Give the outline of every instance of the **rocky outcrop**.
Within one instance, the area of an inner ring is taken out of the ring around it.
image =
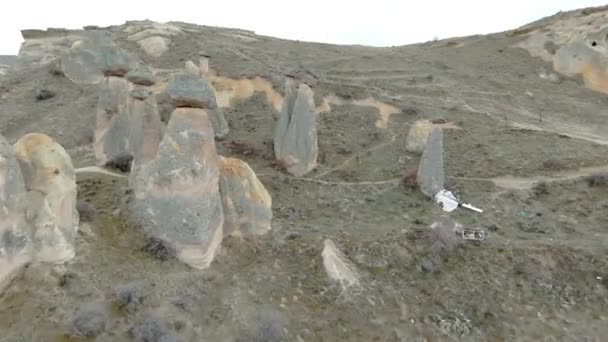
[[[410,152],[419,154],[423,153],[429,135],[433,125],[430,121],[426,120],[418,120],[413,124],[408,133],[406,141],[406,150]]]
[[[69,51],[74,42],[83,38],[83,31],[79,30],[70,30],[64,29],[50,28],[46,30],[22,30],[21,33],[24,40],[20,48],[18,56],[19,56],[19,65],[47,64],[60,57]]]
[[[130,35],[126,39],[137,43],[146,53],[152,57],[160,57],[167,51],[171,43],[171,39],[172,37],[183,33],[182,29],[174,25],[169,24],[157,23],[149,21],[142,21],[138,22],[130,22],[129,25],[123,31]]]
[[[124,77],[108,76],[101,85],[100,93],[97,108],[93,147],[94,147],[95,155],[99,164],[103,165],[117,157],[130,152],[129,146],[130,118],[128,107],[129,97],[129,86],[127,81]]]
[[[314,95],[313,91],[307,84],[298,82],[291,77],[287,77],[286,82],[285,94],[283,105],[275,131],[274,144],[275,158],[282,162],[288,172],[296,176],[302,176],[316,168],[318,153],[317,128]]]
[[[66,54],[62,58],[61,67],[64,75],[77,84],[96,84],[103,81],[104,76],[124,76],[138,65],[136,58],[120,48],[113,42],[111,38],[103,33],[104,32],[90,32],[74,43]]]
[[[255,173],[246,162],[233,158],[220,157],[220,170],[219,187],[222,197],[224,217],[224,236],[232,235],[237,236],[249,236],[262,235],[266,233],[271,229],[272,211],[272,201],[270,196],[264,185],[260,182]]]
[[[132,212],[141,223],[146,233],[162,241],[174,251],[178,259],[197,269],[207,269],[214,258],[223,236],[223,215],[221,198],[218,186],[219,176],[219,167],[212,127],[204,109],[196,108],[177,108],[172,114],[156,157],[142,167],[135,180],[135,198],[132,205]]]
[[[441,128],[437,127],[433,127],[430,133],[423,153],[419,165],[417,176],[418,185],[423,193],[431,198],[444,188],[444,176],[443,153],[443,132]]]
[[[76,197],[77,193],[75,174],[71,159],[62,146],[49,137],[42,134],[32,133],[24,136],[15,143],[14,148],[15,155],[19,163],[27,191],[25,199],[26,203],[26,221],[33,228],[32,239],[32,247],[34,251],[34,261],[61,263],[73,258],[75,254],[74,241],[79,224],[79,217],[76,207]]]
[[[5,290],[7,286],[22,269],[28,263],[32,260],[31,252],[30,231],[24,219],[25,191],[25,187],[24,182],[19,165],[13,153],[12,147],[3,136],[0,136],[0,294]]]
[[[529,31],[527,38],[516,45],[525,49],[533,56],[539,57],[548,62],[553,64],[554,70],[565,76],[572,77],[581,76],[589,89],[608,94],[608,29],[605,24],[606,23],[605,10],[585,15],[573,15],[561,19],[536,28],[532,27],[521,32]]]
[[[218,106],[213,89],[210,84],[206,79],[190,74],[183,74],[176,77],[167,87],[167,92],[175,107],[186,107],[206,109],[211,122],[215,137],[222,138],[228,134],[229,130],[228,125],[221,110]]]

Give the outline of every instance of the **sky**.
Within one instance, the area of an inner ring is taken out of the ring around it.
[[[49,27],[80,28],[86,25],[108,26],[121,24],[128,20],[141,20],[148,19],[159,22],[180,21],[211,26],[218,26],[253,30],[258,34],[283,38],[339,44],[359,44],[375,46],[401,45],[432,40],[509,30],[557,12],[592,6],[606,5],[606,0],[514,0],[507,1],[491,0],[384,0],[364,1],[344,0],[218,0],[214,1],[196,0],[99,0],[95,1],[73,0],[4,0],[5,4],[0,5],[0,55],[17,54],[22,40],[20,29],[45,29]]]

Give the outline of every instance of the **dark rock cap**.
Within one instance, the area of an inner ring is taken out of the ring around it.
[[[167,91],[173,103],[176,107],[186,107],[207,109],[215,107],[214,95],[210,87],[204,83],[200,77],[188,74],[183,74],[175,77],[169,84],[167,88]]]
[[[150,68],[144,65],[139,64],[126,74],[126,78],[132,83],[146,86],[150,86],[156,83],[155,77],[153,73]]]

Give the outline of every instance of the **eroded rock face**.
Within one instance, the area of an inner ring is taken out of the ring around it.
[[[23,268],[28,263],[32,260],[30,237],[30,231],[24,219],[24,212],[25,186],[19,165],[13,153],[12,146],[8,143],[4,137],[0,135],[0,294],[5,290],[8,285]]]
[[[134,215],[142,224],[143,229],[150,235],[162,241],[175,250],[177,258],[194,268],[207,269],[214,258],[223,236],[223,213],[220,193],[218,188],[219,174],[219,160],[216,150],[213,132],[205,110],[196,108],[177,108],[172,114],[155,159],[144,165],[135,180],[135,198],[132,205]]]
[[[311,171],[316,167],[318,152],[318,146],[314,94],[311,88],[305,83],[300,83],[298,88],[298,82],[291,78],[287,78],[286,83],[285,95],[283,105],[275,132],[274,146],[276,159],[283,162],[288,172],[296,176],[302,176]]]
[[[67,261],[75,256],[74,241],[79,224],[79,216],[76,207],[76,201],[77,191],[75,174],[71,159],[62,146],[49,137],[42,134],[32,133],[24,136],[14,144],[15,155],[20,166],[27,191],[26,196],[26,220],[33,230],[32,239],[32,245],[34,252],[34,260],[43,262],[60,263]]]
[[[419,154],[423,153],[427,140],[433,125],[430,121],[426,120],[417,120],[414,124],[410,129],[406,141],[406,150],[410,152]]]
[[[254,172],[247,163],[239,159],[220,157],[220,171],[219,186],[222,197],[224,216],[224,236],[233,235],[237,236],[252,235],[261,235],[266,233],[271,229],[272,211],[272,201],[270,195],[263,185],[259,180]]]
[[[104,32],[89,32],[79,40],[73,43],[71,47],[62,59],[61,66],[63,74],[75,83],[80,84],[96,84],[102,82],[105,76],[124,76],[137,65],[137,61],[135,57],[123,50],[114,43],[110,36],[105,33]]]
[[[167,88],[167,92],[173,103],[176,107],[186,107],[206,109],[213,128],[215,137],[221,138],[227,135],[229,131],[228,125],[220,108],[218,107],[215,95],[211,86],[207,79],[191,74],[177,75],[169,84]]]
[[[555,70],[560,73],[567,76],[574,76],[581,75],[587,87],[596,91],[608,94],[608,41],[606,38],[608,34],[608,28],[601,31],[595,32],[585,36],[578,37],[568,44],[557,50],[553,59],[553,65]]]
[[[437,127],[433,127],[430,133],[423,153],[419,165],[417,176],[417,181],[422,192],[429,197],[433,197],[444,188],[444,176],[443,153],[443,132],[441,128]]]
[[[128,107],[129,91],[128,81],[125,78],[113,76],[108,76],[102,83],[97,107],[96,124],[94,135],[94,149],[96,157],[100,165],[102,165],[122,154],[130,152],[129,145],[129,130],[130,120]]]
[[[129,104],[130,117],[128,139],[129,150],[133,156],[132,174],[134,174],[138,168],[155,158],[157,154],[159,145],[163,134],[163,125],[161,121],[155,96],[145,87],[139,87],[131,90],[131,98]]]

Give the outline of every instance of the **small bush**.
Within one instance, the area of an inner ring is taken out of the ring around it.
[[[65,335],[71,338],[80,338],[84,337],[89,338],[95,337],[102,333],[105,329],[108,316],[104,306],[100,303],[89,303],[81,306],[77,311],[72,319],[67,326]]]
[[[417,175],[417,169],[413,169],[404,171],[402,174],[401,183],[407,190],[415,190],[418,188]]]
[[[457,224],[446,217],[442,217],[421,233],[420,239],[426,246],[431,254],[437,256],[446,256],[459,247],[463,244],[463,238],[456,233],[463,228],[459,228]]]
[[[45,89],[38,89],[35,94],[35,98],[37,102],[47,100],[52,98],[55,97],[56,94],[53,92],[49,90]]]
[[[134,283],[130,283],[124,285],[118,286],[115,291],[116,301],[119,307],[130,313],[137,311],[142,304],[143,300],[142,292],[141,288],[138,284]]]
[[[131,168],[131,164],[133,160],[133,156],[132,155],[127,153],[123,153],[108,161],[105,165],[105,167],[118,170],[124,173],[130,172]]]
[[[237,342],[276,342],[285,341],[286,336],[285,336],[283,328],[285,324],[284,318],[274,311],[269,312],[262,312],[258,317],[242,335],[242,336],[236,339]]]
[[[233,154],[243,156],[260,156],[265,152],[261,148],[254,146],[254,144],[250,142],[244,141],[232,141],[229,145],[230,152]]]
[[[142,249],[143,252],[148,254],[154,258],[161,261],[166,261],[173,257],[174,253],[172,249],[166,245],[163,241],[152,237],[149,237],[147,242]]]
[[[86,201],[80,200],[78,200],[76,206],[81,221],[93,221],[96,215],[96,211],[95,207]]]
[[[139,317],[129,331],[130,334],[135,342],[174,342],[183,341],[180,337],[170,330],[167,321],[155,313],[145,313]]]
[[[608,172],[606,173],[598,173],[591,175],[586,178],[587,184],[591,187],[593,187],[608,186]]]

